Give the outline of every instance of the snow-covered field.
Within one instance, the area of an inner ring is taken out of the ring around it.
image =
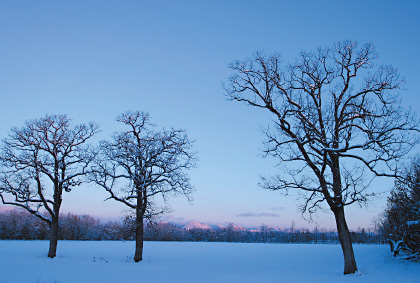
[[[37,282],[41,283],[48,282],[157,282],[321,282],[405,282],[420,282],[420,263],[402,262],[392,259],[389,255],[388,246],[370,245],[354,245],[359,271],[357,275],[343,276],[343,262],[340,245],[269,244],[221,243],[161,242],[145,242],[144,262],[134,263],[131,258],[134,251],[134,242],[101,242],[59,241],[57,258],[51,259],[46,257],[48,246],[48,241],[0,241],[0,282]]]

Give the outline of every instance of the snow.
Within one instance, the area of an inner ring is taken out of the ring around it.
[[[356,275],[343,275],[343,259],[340,245],[302,244],[267,244],[180,242],[145,242],[144,261],[139,263],[133,263],[134,242],[105,241],[101,242],[87,241],[59,241],[57,257],[53,259],[47,258],[48,241],[0,241],[0,282],[37,282],[41,283],[92,282],[243,282],[350,282],[354,283],[367,282],[405,282],[403,283],[420,282],[420,263],[394,260],[389,254],[389,247],[384,245],[354,245],[359,271]]]
[[[185,225],[181,226],[187,230],[199,229],[206,230],[210,230],[212,229],[209,225],[197,222],[198,221],[189,221],[191,222],[187,222]]]
[[[247,231],[245,230],[247,229],[242,226],[238,224],[233,224],[233,230],[236,231]]]

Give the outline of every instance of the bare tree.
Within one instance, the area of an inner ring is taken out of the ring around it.
[[[262,187],[273,190],[298,190],[305,195],[302,211],[312,213],[325,201],[334,214],[345,261],[344,274],[354,273],[357,269],[343,207],[356,203],[366,202],[371,195],[367,190],[369,183],[364,180],[370,170],[374,175],[396,177],[395,170],[400,159],[408,153],[413,146],[418,143],[418,121],[411,109],[407,111],[400,107],[397,91],[403,82],[396,69],[391,66],[380,66],[376,68],[373,63],[378,56],[370,43],[359,47],[355,41],[338,42],[333,48],[321,48],[314,52],[301,52],[295,63],[283,66],[278,54],[268,56],[261,52],[256,53],[253,58],[234,62],[229,66],[234,72],[225,88],[228,98],[259,108],[266,109],[274,115],[274,130],[268,129],[265,153],[278,158],[285,171],[282,175],[262,179]]]
[[[110,193],[110,197],[124,204],[135,211],[135,233],[136,245],[134,261],[137,262],[142,260],[143,247],[144,219],[164,211],[152,206],[152,201],[161,196],[165,204],[168,196],[181,193],[189,197],[192,190],[186,171],[195,166],[195,154],[191,152],[192,142],[188,139],[184,130],[174,130],[154,132],[154,125],[150,123],[149,114],[137,111],[124,113],[117,117],[117,121],[127,126],[127,131],[115,133],[112,141],[102,141],[100,147],[102,154],[95,167],[93,177],[94,181]]]
[[[12,128],[8,137],[3,142],[0,159],[1,163],[0,180],[0,197],[3,203],[20,207],[35,215],[49,224],[50,230],[50,243],[48,256],[52,258],[56,256],[59,227],[59,215],[62,202],[63,190],[68,192],[74,187],[81,184],[81,178],[86,175],[88,166],[94,157],[94,151],[87,145],[87,141],[98,132],[98,126],[93,123],[86,125],[82,124],[72,127],[69,118],[65,115],[47,115],[40,119],[28,121],[23,128]]]

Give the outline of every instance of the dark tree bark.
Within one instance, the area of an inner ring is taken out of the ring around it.
[[[137,209],[136,218],[135,239],[135,250],[134,261],[137,262],[142,261],[143,257],[143,252],[144,232],[144,215],[145,214],[138,210]]]
[[[3,142],[0,155],[0,197],[3,203],[20,207],[28,211],[47,223],[50,228],[50,245],[48,256],[52,258],[56,256],[59,227],[59,215],[64,191],[70,192],[72,188],[81,184],[83,178],[87,173],[88,166],[95,156],[95,152],[87,145],[87,141],[98,132],[98,126],[92,123],[88,125],[79,125],[71,127],[69,118],[65,115],[48,115],[43,118],[26,122],[25,126],[21,128],[12,128],[11,133]]]
[[[332,48],[320,48],[315,52],[302,52],[294,64],[282,66],[279,54],[268,56],[258,51],[253,58],[243,61],[236,61],[229,66],[236,73],[230,77],[229,85],[225,86],[227,97],[270,112],[274,117],[274,129],[267,130],[264,154],[274,156],[280,160],[279,168],[283,168],[284,172],[274,177],[262,178],[261,187],[272,190],[297,190],[305,194],[305,199],[301,207],[303,213],[308,212],[310,216],[326,202],[330,210],[334,213],[345,262],[344,274],[355,273],[357,268],[344,212],[345,206],[355,203],[364,204],[375,194],[367,191],[369,182],[364,179],[376,176],[398,177],[396,170],[399,162],[419,141],[418,117],[410,110],[405,110],[400,106],[397,92],[403,80],[392,66],[381,66],[372,71],[377,55],[371,44],[366,44],[361,47],[354,41],[339,42]],[[288,166],[288,162],[293,162],[294,166]],[[370,171],[370,176],[363,170]]]
[[[352,244],[350,233],[346,222],[345,215],[343,207],[338,207],[333,212],[335,217],[337,229],[341,246],[343,252],[344,260],[344,274],[351,274],[357,272],[357,267],[353,249]]]
[[[49,248],[48,257],[53,258],[56,256],[58,240],[59,228],[59,221],[57,217],[53,217],[51,222],[50,225],[50,239]]]
[[[155,126],[150,123],[148,113],[138,112],[125,112],[118,117],[117,121],[123,123],[127,128],[126,132],[115,133],[112,141],[102,141],[101,146],[101,154],[92,170],[91,179],[110,193],[110,197],[124,204],[134,211],[135,217],[135,251],[134,262],[140,262],[143,257],[144,220],[165,211],[165,207],[159,209],[151,205],[153,200],[156,204],[160,200],[165,206],[167,198],[171,195],[182,194],[188,197],[192,190],[186,171],[195,166],[195,153],[191,152],[192,142],[188,140],[184,130],[173,130],[156,132],[151,129]]]
[[[135,223],[135,252],[134,261],[137,262],[142,261],[143,257],[143,252],[144,230],[144,224],[145,214],[147,207],[147,195],[140,193],[137,198],[136,214]],[[138,188],[136,189],[141,192],[142,190]]]

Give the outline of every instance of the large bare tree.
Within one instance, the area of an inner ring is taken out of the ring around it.
[[[391,66],[373,66],[378,54],[370,43],[360,46],[354,41],[346,41],[335,44],[333,48],[320,48],[314,52],[302,52],[293,64],[283,65],[278,54],[267,56],[262,52],[258,52],[250,59],[234,62],[229,66],[234,72],[225,86],[228,99],[239,101],[255,107],[267,110],[273,114],[274,127],[266,131],[267,136],[265,154],[278,158],[285,171],[277,176],[262,179],[262,187],[273,190],[297,190],[305,195],[302,210],[311,213],[326,202],[334,215],[345,262],[344,267],[344,274],[355,273],[357,268],[345,215],[345,206],[367,201],[371,195],[367,189],[369,182],[365,181],[368,171],[371,175],[396,177],[395,172],[400,158],[404,157],[418,141],[418,121],[413,112],[401,108],[397,93],[403,81],[396,69]]]
[[[115,133],[112,141],[102,141],[100,147],[101,155],[94,167],[93,180],[100,186],[109,192],[111,198],[124,204],[135,212],[135,250],[134,261],[138,262],[142,260],[143,247],[144,219],[162,212],[156,205],[152,206],[153,201],[160,197],[165,204],[169,195],[183,194],[189,198],[192,190],[186,171],[195,166],[196,157],[194,152],[191,152],[192,143],[188,138],[184,130],[170,130],[154,131],[154,125],[150,123],[149,113],[136,111],[123,113],[117,117],[117,121],[122,123],[127,129],[126,131]]]
[[[71,126],[71,120],[65,115],[47,115],[40,119],[27,121],[23,128],[12,128],[8,137],[3,142],[0,158],[1,163],[0,178],[0,197],[3,203],[20,207],[30,212],[49,224],[50,230],[50,243],[48,257],[54,258],[56,255],[59,227],[59,216],[64,191],[68,192],[74,187],[81,184],[83,176],[87,174],[87,169],[95,154],[86,142],[98,132],[98,126],[93,123]]]

